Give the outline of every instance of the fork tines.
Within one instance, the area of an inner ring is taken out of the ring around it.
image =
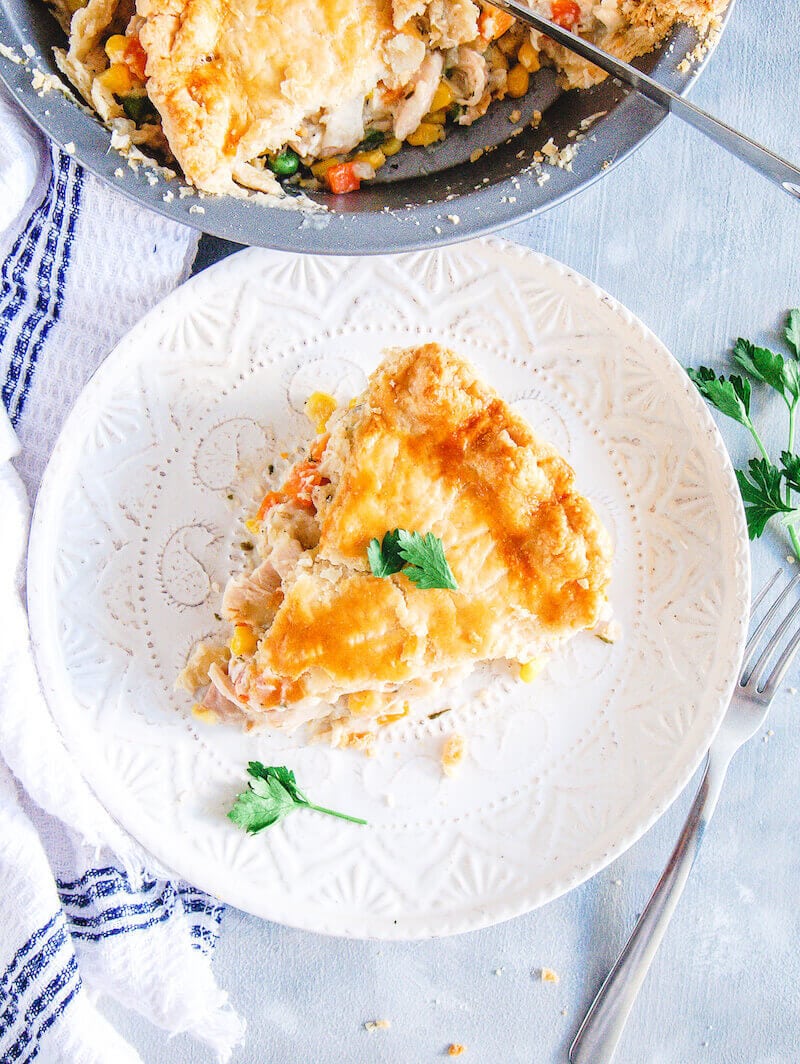
[[[785,574],[779,569],[770,578],[754,600],[751,612],[751,622],[759,608],[768,598],[775,585],[779,584],[780,590],[746,644],[742,666],[740,685],[771,699],[785,675],[800,645],[800,624],[795,624],[800,614],[800,600],[796,601],[787,612],[783,611],[783,618],[767,643],[761,649],[762,637],[774,626],[773,622],[787,601],[800,584],[800,572],[781,587],[779,583]],[[761,683],[770,661],[788,634],[789,640],[766,681]],[[751,669],[750,663],[760,648],[761,652]]]

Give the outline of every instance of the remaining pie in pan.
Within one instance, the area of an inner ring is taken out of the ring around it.
[[[204,191],[230,193],[249,188],[284,196],[281,183],[342,193],[357,189],[406,143],[427,147],[444,138],[448,123],[468,125],[484,114],[493,99],[523,97],[542,61],[556,65],[564,88],[590,86],[604,74],[540,34],[526,30],[485,0],[135,0],[49,0],[70,38],[67,51],[56,50],[58,64],[101,117],[115,128],[119,141],[147,147],[178,161],[188,181]],[[678,20],[689,22],[705,34],[728,0],[529,0],[532,7],[626,60],[653,50]]]
[[[276,491],[267,492],[251,524],[260,561],[253,570],[230,579],[221,610],[234,629],[227,648],[197,647],[182,677],[193,690],[207,684],[201,711],[258,724],[294,728],[306,722],[337,745],[365,744],[380,727],[407,714],[414,699],[470,673],[478,662],[505,659],[526,670],[576,633],[594,627],[607,616],[612,553],[609,538],[590,503],[575,490],[573,470],[459,356],[433,343],[417,348],[390,351],[371,378],[367,390],[346,409],[338,411]]]

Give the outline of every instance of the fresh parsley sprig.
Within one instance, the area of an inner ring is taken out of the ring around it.
[[[783,335],[790,352],[790,358],[741,338],[737,340],[732,352],[733,359],[748,376],[730,375],[727,379],[706,367],[687,370],[688,375],[705,399],[723,414],[745,427],[751,434],[761,456],[750,460],[746,470],[735,470],[744,505],[750,539],[760,538],[771,518],[781,515],[786,525],[795,555],[800,559],[800,542],[796,526],[800,516],[800,508],[793,503],[793,492],[800,493],[800,457],[795,452],[795,435],[797,412],[800,405],[800,309],[793,309],[788,313]],[[788,447],[781,453],[779,466],[772,461],[751,418],[750,407],[752,387],[750,379],[765,384],[780,394],[788,408]]]
[[[794,512],[794,508],[785,502],[781,494],[782,471],[763,458],[755,458],[750,460],[748,465],[749,473],[743,470],[736,470],[736,476],[745,505],[750,538],[757,538],[762,535],[768,521],[777,514],[789,514]]]
[[[255,834],[273,825],[298,808],[304,808],[362,825],[367,824],[364,820],[311,803],[296,784],[294,772],[284,766],[266,766],[256,761],[250,761],[247,769],[249,776],[248,789],[238,795],[227,817],[248,833]]]
[[[376,537],[370,541],[367,551],[371,571],[375,576],[383,578],[401,571],[420,589],[444,589],[457,590],[457,584],[446,558],[442,541],[430,531],[426,535],[397,528],[386,532],[381,542]]]

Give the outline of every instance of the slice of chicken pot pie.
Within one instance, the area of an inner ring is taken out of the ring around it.
[[[315,148],[330,153],[349,148],[365,134],[362,115],[364,100],[386,71],[383,50],[392,31],[391,0],[182,0],[139,0],[138,9],[144,19],[139,37],[147,55],[147,92],[161,116],[164,132],[183,169],[199,187],[210,191],[229,192],[235,179],[251,184],[255,175],[244,168],[262,153],[304,139],[303,122],[313,119]]]
[[[424,148],[444,139],[449,124],[470,125],[485,113],[493,100],[526,96],[542,63],[556,65],[563,88],[588,87],[606,75],[541,34],[530,32],[485,0],[49,0],[70,39],[67,51],[55,50],[59,66],[121,141],[151,149],[165,161],[178,160],[188,181],[204,191],[234,193],[246,188],[283,196],[281,182],[338,193],[352,192],[369,179],[406,143]],[[532,8],[627,60],[651,51],[682,20],[707,33],[728,0],[528,0]]]
[[[293,466],[279,491],[268,492],[251,524],[261,562],[252,571],[229,580],[221,610],[234,629],[228,648],[196,647],[181,680],[192,690],[208,685],[198,712],[290,729],[305,723],[337,745],[367,745],[379,727],[406,715],[414,698],[468,674],[478,662],[501,659],[524,664],[541,658],[580,630],[594,627],[607,613],[612,551],[609,538],[590,503],[575,490],[573,470],[459,356],[434,344],[389,352],[370,380],[367,390],[348,408],[333,415],[328,430],[314,439],[307,457]]]

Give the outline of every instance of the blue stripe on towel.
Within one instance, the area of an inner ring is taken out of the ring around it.
[[[128,934],[144,930],[167,921],[172,914],[170,910],[165,909],[150,918],[136,923],[125,923],[110,927],[101,927],[97,929],[89,929],[71,928],[71,935],[73,939],[83,941],[92,941],[97,942],[103,939],[112,938],[121,934]]]
[[[36,1035],[36,1040],[30,1047],[29,1051],[19,1064],[27,1064],[35,1059],[39,1052],[41,1045],[41,1037],[63,1013],[81,989],[82,984],[79,978],[71,987],[55,1008],[47,1015],[40,1025]]]
[[[58,228],[62,231],[64,215],[66,210],[66,230],[63,234],[61,252],[54,263],[55,273],[55,292],[50,313],[45,315],[42,321],[39,335],[29,346],[28,356],[14,414],[14,423],[17,424],[23,413],[33,378],[43,346],[53,326],[60,318],[63,307],[66,278],[71,258],[73,240],[82,197],[83,181],[83,173],[78,166],[72,166],[73,178],[69,201],[59,213]]]
[[[35,956],[43,949],[47,948],[50,941],[64,931],[62,927],[56,927],[55,931],[51,936],[54,926],[63,920],[63,912],[57,912],[49,921],[35,932],[17,951],[0,978],[0,1000],[5,1000],[8,995],[7,987],[8,983],[20,962],[33,952]],[[46,940],[44,944],[39,945],[44,937]],[[0,1014],[0,1020],[4,1014],[4,1010]]]
[[[28,239],[24,242],[18,268],[14,269],[16,287],[10,313],[0,312],[0,318],[5,326],[5,332],[0,332],[0,344],[7,340],[12,326],[23,311],[33,303],[33,309],[22,324],[14,345],[3,388],[3,402],[13,419],[13,399],[23,368],[26,348],[20,342],[21,334],[30,326],[35,315],[40,312],[43,292],[49,292],[50,274],[53,262],[53,254],[47,252],[57,234],[53,227],[52,215],[64,198],[69,169],[62,162],[56,169],[54,157],[50,179],[44,200],[33,216],[27,228]]]
[[[79,878],[69,881],[57,880],[59,893],[82,889],[88,884],[102,877],[113,877],[118,884],[129,893],[133,893],[128,876],[115,866],[108,866],[100,868],[91,868]]]
[[[20,232],[8,256],[0,269],[0,347],[4,341],[10,328],[25,302],[27,289],[25,276],[31,265],[52,201],[56,173],[52,171],[43,201],[33,213],[27,227]],[[5,401],[5,386],[2,394]]]
[[[182,884],[175,888],[171,883],[147,880],[136,890],[124,872],[112,866],[90,870],[75,880],[57,882],[59,894],[67,914],[69,930],[75,939],[94,941],[124,933],[142,930],[168,920],[176,910],[193,918],[191,928],[192,944],[206,953],[216,942],[224,907],[194,887]],[[97,910],[91,917],[83,913],[91,907]]]
[[[16,241],[0,272],[0,348],[17,332],[2,389],[2,400],[16,426],[22,414],[42,348],[53,325],[61,316],[67,274],[84,180],[82,171],[64,154],[56,156],[54,149],[53,169],[44,200],[34,212],[25,230]],[[27,307],[27,318],[22,316]]]
[[[81,984],[69,934],[66,929],[63,912],[59,911],[46,924],[39,928],[17,952],[0,980],[3,1005],[0,1011],[0,1040],[5,1035],[17,1035],[13,1043],[0,1044],[0,1058],[4,1063],[18,1060],[24,1052],[29,1061],[37,1054],[39,1037],[63,1011],[74,997]],[[45,1016],[39,1024],[35,1023],[43,1012]],[[26,997],[30,992],[36,995],[31,999]]]
[[[23,1019],[23,1028],[15,1042],[4,1053],[2,1059],[4,1063],[12,1064],[20,1059],[21,1055],[29,1048],[33,1051],[27,1054],[27,1059],[31,1060],[38,1052],[41,1033],[51,1025],[57,1012],[62,1012],[76,994],[81,985],[77,963],[73,954],[65,965],[57,971],[34,1001],[26,1008]],[[52,1005],[52,1012],[47,1012],[41,1023],[34,1025],[37,1018]],[[67,991],[63,998],[55,1005],[58,994]]]

